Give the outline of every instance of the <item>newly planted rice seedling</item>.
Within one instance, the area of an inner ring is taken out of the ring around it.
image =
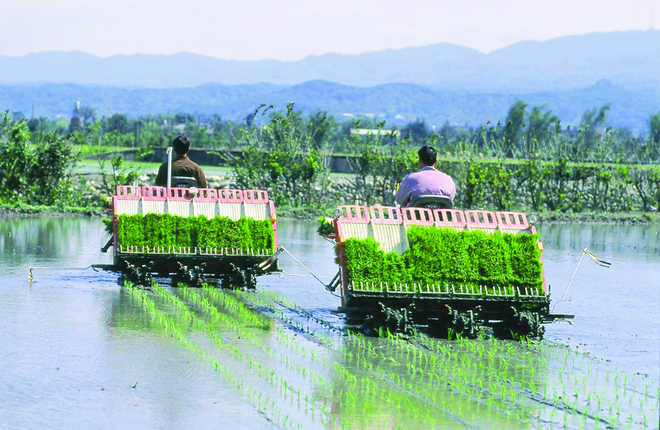
[[[211,310],[208,302],[188,294],[187,298],[193,300],[203,311],[202,317],[183,309],[186,305],[176,299],[165,299],[162,293],[168,294],[162,287],[156,294],[162,297],[166,303],[177,303],[176,307],[187,315],[192,315],[196,327],[207,327],[204,331],[215,344],[221,347],[220,351],[224,351],[224,360],[213,359],[214,352],[205,350],[199,343],[190,340],[179,323],[157,308],[154,301],[144,291],[127,284],[127,289],[133,297],[138,297],[144,309],[151,315],[156,317],[160,323],[172,333],[176,334],[175,339],[184,346],[213,364],[214,368],[252,400],[258,399],[260,405],[264,404],[260,399],[266,396],[256,396],[256,387],[247,383],[245,377],[241,378],[237,376],[235,368],[242,363],[247,363],[250,369],[257,370],[256,376],[262,378],[272,386],[277,388],[276,392],[280,392],[283,398],[290,401],[294,398],[300,398],[299,390],[289,383],[286,378],[277,375],[282,371],[277,371],[251,358],[248,351],[241,345],[232,345],[231,341],[219,336],[215,324],[222,321],[229,323],[231,322],[217,317],[216,313]],[[276,408],[268,406],[268,411],[273,414],[273,420],[286,428],[301,428],[300,422],[296,424],[289,413],[282,413],[280,409],[281,403],[271,402],[271,406],[277,404]],[[324,405],[316,405],[315,411]],[[182,291],[191,292],[184,287]],[[183,320],[187,321],[188,317]],[[184,292],[184,296],[188,293]]]
[[[131,293],[145,311],[173,340],[210,363],[215,370],[252,404],[282,428],[363,428],[386,427],[414,428],[455,427],[526,428],[594,428],[617,427],[643,428],[647,423],[657,421],[658,391],[656,383],[626,373],[573,349],[547,342],[514,342],[489,339],[447,341],[430,338],[419,333],[405,339],[386,330],[381,338],[372,338],[335,327],[277,294],[258,292],[225,292],[206,286],[201,289],[180,288],[169,290],[153,284],[151,294],[137,289]],[[612,386],[603,383],[606,374],[611,375]],[[270,317],[254,312],[254,307],[262,310]]]

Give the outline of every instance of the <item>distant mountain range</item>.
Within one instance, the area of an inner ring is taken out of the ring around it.
[[[390,123],[402,124],[418,118],[423,119],[430,125],[441,125],[445,123],[478,125],[490,120],[494,122],[505,119],[509,107],[518,98],[532,106],[546,105],[566,124],[577,124],[583,112],[610,103],[612,107],[608,115],[608,124],[640,131],[647,130],[650,115],[660,111],[660,91],[626,89],[603,80],[591,86],[580,89],[547,91],[522,94],[477,92],[473,91],[451,91],[411,84],[387,84],[370,87],[357,87],[322,81],[311,81],[291,86],[264,84],[229,86],[210,84],[189,88],[159,89],[139,88],[135,89],[67,84],[0,86],[0,110],[21,111],[27,116],[70,117],[75,100],[95,109],[100,116],[121,113],[134,117],[150,114],[187,112],[198,115],[218,114],[226,119],[241,121],[260,104],[274,104],[279,110],[293,100],[297,109],[307,113],[317,110],[326,111],[340,120],[361,116],[380,118]]]
[[[356,55],[328,54],[291,62],[270,60],[252,61],[233,61],[186,53],[171,55],[120,55],[102,58],[79,52],[46,52],[17,57],[0,56],[0,110],[21,111],[28,116],[69,117],[76,99],[103,115],[120,112],[133,116],[162,113],[218,114],[227,119],[240,120],[262,103],[273,104],[281,108],[292,100],[301,111],[324,110],[340,119],[366,115],[401,124],[421,117],[434,126],[445,122],[474,125],[504,119],[511,104],[518,98],[533,106],[547,105],[565,123],[576,124],[584,111],[610,103],[609,124],[640,131],[647,129],[649,116],[660,111],[660,31],[630,31],[567,36],[541,42],[521,42],[487,54],[469,48],[448,44],[373,52]]]
[[[281,85],[294,85],[313,80],[321,80],[356,86],[373,86],[392,83],[408,83],[448,90],[466,90],[488,92],[528,92],[585,88],[602,79],[627,88],[660,88],[660,31],[629,31],[567,36],[540,42],[520,42],[487,54],[465,47],[445,43],[428,46],[371,52],[357,55],[326,54],[289,62],[272,60],[234,61],[187,53],[168,55],[120,55],[104,58],[80,52],[42,52],[19,57],[0,56],[0,84],[69,83],[106,86],[163,88],[188,87],[211,83],[227,85],[253,84],[264,82]]]

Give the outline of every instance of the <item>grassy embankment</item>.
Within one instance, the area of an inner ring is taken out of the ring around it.
[[[107,175],[111,174],[111,166],[106,162],[102,171],[98,160],[84,159],[77,163],[74,173],[91,187],[88,192],[99,193],[98,205],[93,205],[82,207],[55,205],[32,205],[21,202],[15,203],[8,201],[0,202],[0,213],[11,214],[59,213],[72,213],[92,215],[104,215],[108,206],[108,198],[99,186],[104,173]],[[645,224],[655,223],[660,220],[657,212],[632,211],[628,212],[618,212],[592,211],[578,212],[550,211],[533,212],[527,211],[535,217],[537,222],[567,223],[571,222],[588,223],[612,223]],[[321,214],[331,215],[334,211],[334,204],[327,207],[303,208],[278,206],[278,216],[283,217],[301,219],[312,219]],[[122,168],[127,171],[137,171],[140,178],[145,184],[152,183],[160,163],[154,162],[132,161],[123,161]],[[212,186],[224,186],[232,183],[233,173],[231,167],[201,165]],[[350,181],[356,175],[345,173],[330,173],[329,178],[332,183],[344,183]],[[99,153],[94,148],[83,149],[81,155],[88,156]],[[104,152],[121,151],[120,147],[104,148]],[[336,204],[350,203],[337,201]]]
[[[607,223],[630,224],[647,224],[660,222],[659,213],[638,211],[612,213],[603,211],[593,211],[589,210],[581,212],[565,212],[559,211],[527,212],[535,217],[537,222],[568,223],[576,222],[583,223]],[[307,208],[286,207],[278,206],[277,211],[280,217],[311,220],[316,218],[320,214],[333,215],[335,206],[325,208],[317,207],[311,211]],[[201,165],[209,180],[228,183],[232,182],[232,169],[224,166],[213,166]],[[152,182],[160,164],[149,162],[124,162],[125,166],[130,169],[136,169],[140,171],[141,176],[148,176]],[[98,177],[98,162],[91,160],[83,160],[79,165],[79,172],[93,178],[96,173]],[[329,180],[335,183],[344,183],[349,181],[357,175],[347,173],[330,173]],[[338,202],[336,204],[350,204],[351,202]]]

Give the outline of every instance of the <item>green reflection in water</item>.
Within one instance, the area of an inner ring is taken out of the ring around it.
[[[72,258],[77,258],[87,250],[92,250],[97,253],[101,246],[101,242],[106,236],[102,229],[100,220],[83,217],[53,216],[39,216],[37,217],[16,217],[0,218],[0,265],[7,267],[13,267],[37,261],[53,261],[71,263]]]
[[[642,428],[657,421],[658,387],[645,384],[643,378],[632,378],[608,364],[568,348],[544,342],[514,342],[492,339],[445,341],[419,335],[411,339],[392,337],[370,338],[357,334],[340,335],[273,293],[230,293],[212,289],[165,289],[155,285],[152,294],[129,286],[126,290],[129,298],[150,321],[145,325],[142,318],[114,318],[160,335],[164,334],[207,362],[251,404],[283,428],[422,428],[439,427],[478,428],[619,427]],[[270,318],[250,309],[258,305]]]
[[[586,246],[596,253],[603,252],[610,254],[615,254],[622,257],[629,256],[660,255],[660,225],[656,224],[639,226],[633,225],[609,225],[559,224],[539,225],[539,232],[545,248],[564,251],[569,250],[580,251]]]
[[[148,292],[123,289],[112,309],[112,324],[168,339],[210,365],[238,394],[282,428],[427,428],[431,426],[497,428],[596,428],[656,428],[658,421],[658,384],[576,350],[548,342],[530,344],[492,340],[446,341],[419,336],[409,341],[392,338],[366,338],[338,333],[275,294],[155,288]],[[44,217],[0,220],[0,251],[5,269],[32,261],[35,256],[66,261],[85,250],[94,234],[102,239],[102,228],[86,218]],[[660,251],[659,226],[562,226],[542,226],[541,233],[547,253],[568,250],[580,250],[587,244],[593,251],[656,260]],[[307,237],[309,228],[294,225],[300,237]],[[635,276],[631,271],[623,277]]]

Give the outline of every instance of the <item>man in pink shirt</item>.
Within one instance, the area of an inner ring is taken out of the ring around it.
[[[420,169],[416,172],[408,174],[400,184],[395,197],[395,201],[399,206],[404,207],[420,195],[440,195],[449,197],[453,202],[456,192],[455,184],[450,176],[435,169],[437,154],[436,150],[430,146],[426,145],[421,148],[418,152]]]

